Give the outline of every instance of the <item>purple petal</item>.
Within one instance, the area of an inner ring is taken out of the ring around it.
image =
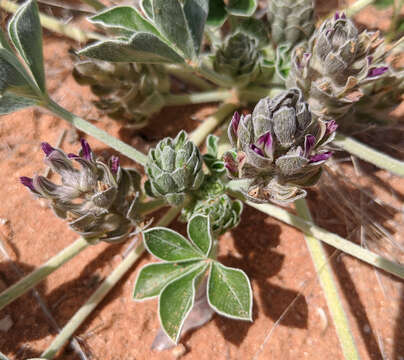
[[[326,135],[329,135],[336,131],[338,127],[338,124],[333,120],[331,120],[326,123]]]
[[[225,153],[223,157],[224,165],[228,171],[232,174],[236,174],[237,172],[237,164],[232,155],[228,153],[226,155]]]
[[[316,142],[316,140],[315,136],[311,135],[307,135],[305,138],[304,145],[304,154],[307,156],[310,152],[314,146]]]
[[[332,156],[332,152],[330,151],[328,152],[321,153],[311,156],[310,159],[310,163],[313,163],[327,160],[329,158]]]
[[[340,17],[338,12],[336,12],[334,16],[334,20],[338,20]]]
[[[386,72],[388,69],[388,67],[379,67],[377,68],[373,68],[369,70],[367,77],[374,77],[379,76]]]
[[[251,149],[256,153],[261,156],[265,157],[265,155],[262,150],[255,145],[253,144],[250,145],[250,149]]]
[[[50,144],[46,142],[42,142],[41,145],[41,147],[46,156],[48,156],[55,150]]]
[[[231,125],[234,133],[237,134],[237,132],[240,120],[240,114],[236,111],[233,116],[231,121]]]
[[[264,145],[264,149],[267,154],[271,152],[272,152],[272,144],[273,142],[271,133],[268,130],[268,132],[264,134],[258,138],[257,143],[260,145]]]
[[[33,179],[28,177],[23,176],[21,177],[20,178],[20,182],[25,186],[31,190],[32,192],[37,193],[38,193],[35,189],[33,183]]]
[[[120,164],[119,157],[117,156],[111,156],[110,163],[111,161],[111,163],[110,167],[113,174],[116,174],[118,171]]]
[[[73,153],[71,153],[67,154],[68,159],[69,158],[74,158],[72,159],[79,157],[79,156]]]
[[[81,139],[82,152],[82,156],[87,160],[92,160],[92,151],[88,143],[85,139]]]

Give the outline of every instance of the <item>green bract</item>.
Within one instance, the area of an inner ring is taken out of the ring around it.
[[[313,0],[273,0],[269,2],[268,11],[268,17],[271,27],[271,33],[272,39],[276,44],[285,43],[292,47],[299,42],[304,40],[308,40],[312,34],[315,28],[314,9],[314,4]]]
[[[146,172],[149,178],[145,186],[146,190],[150,196],[159,197],[163,197],[171,204],[178,205],[183,202],[187,193],[198,189],[202,183],[204,178],[204,174],[202,170],[202,158],[198,148],[193,142],[187,139],[187,135],[185,131],[181,131],[175,139],[170,138],[166,138],[159,142],[155,149],[150,150],[148,156],[148,161],[146,167]]]
[[[252,290],[246,274],[240,270],[224,266],[215,260],[215,246],[211,233],[210,219],[206,216],[196,215],[189,220],[187,229],[189,240],[178,233],[166,228],[153,228],[144,232],[144,241],[146,249],[153,255],[163,261],[144,266],[139,273],[134,287],[134,299],[139,301],[152,298],[159,297],[159,316],[162,328],[172,341],[178,342],[183,324],[193,307],[198,286],[206,284],[207,288],[206,292],[209,304],[218,314],[241,320],[251,320],[252,312]]]
[[[307,45],[299,46],[295,48],[292,56],[291,71],[286,82],[287,86],[300,88],[313,114],[317,117],[326,117],[330,119],[336,119],[346,114],[353,104],[359,100],[363,94],[361,87],[381,77],[389,68],[382,63],[385,55],[383,39],[379,37],[379,33],[364,31],[360,33],[351,20],[347,19],[344,14],[340,16],[337,12],[332,19],[326,20],[314,34]]]
[[[319,178],[322,164],[331,156],[331,152],[327,151],[324,146],[333,139],[336,126],[334,121],[325,122],[313,119],[308,106],[304,101],[300,89],[292,89],[284,92],[272,99],[268,97],[259,101],[251,115],[241,116],[236,113],[233,118],[228,131],[230,140],[235,149],[224,155],[225,164],[229,176],[235,179],[243,179],[241,188],[247,198],[256,202],[266,202],[270,200],[281,203],[293,201],[306,195],[304,188],[315,184]]]
[[[84,85],[90,85],[93,93],[97,95],[100,99],[94,103],[98,108],[104,111],[111,117],[120,121],[125,121],[125,125],[132,128],[140,128],[147,125],[149,117],[153,114],[158,112],[164,105],[164,99],[162,94],[169,92],[170,85],[168,76],[162,67],[158,65],[133,63],[110,63],[99,60],[85,60],[75,64],[73,74],[77,82]]]

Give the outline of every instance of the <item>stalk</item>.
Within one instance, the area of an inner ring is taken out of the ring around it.
[[[98,11],[102,10],[107,7],[99,1],[97,0],[80,0],[84,3],[90,6],[95,10]]]
[[[298,229],[307,235],[312,236],[340,250],[369,264],[385,271],[402,279],[404,279],[404,266],[389,260],[349,241],[316,225],[310,221],[303,219],[300,217],[292,214],[278,206],[270,204],[257,204],[249,202],[245,203],[252,207]]]
[[[206,137],[215,130],[215,128],[223,122],[225,118],[231,114],[232,112],[236,110],[239,105],[234,103],[223,103],[214,114],[205,119],[201,125],[193,132],[189,136],[190,140],[194,142],[197,146],[201,145]]]
[[[207,91],[211,90],[215,88],[215,86],[208,82],[204,79],[192,73],[189,69],[182,66],[172,64],[168,64],[164,66],[166,72],[175,77],[176,77],[184,82],[194,86],[202,90]]]
[[[221,90],[208,91],[199,93],[181,94],[183,95],[169,94],[164,97],[165,101],[165,105],[170,106],[206,103],[211,102],[215,102],[224,101],[233,96],[232,90],[225,90],[221,89]]]
[[[56,354],[66,343],[74,333],[82,324],[109,292],[134,264],[138,260],[145,250],[143,243],[142,243],[128,254],[128,255],[115,269],[103,282],[95,292],[67,323],[48,348],[42,353],[41,358],[52,359]],[[181,208],[171,208],[157,224],[156,226],[167,226],[178,214]]]
[[[345,12],[348,17],[351,17],[355,15],[369,5],[370,5],[376,1],[374,0],[359,0],[354,3],[346,8],[344,12]]]
[[[350,137],[344,135],[338,132],[333,143],[337,146],[355,156],[380,168],[388,171],[392,173],[401,177],[404,177],[404,162],[393,158],[374,149]]]
[[[73,125],[78,129],[102,142],[112,148],[131,159],[140,164],[144,166],[147,160],[147,156],[142,153],[129,145],[114,137],[110,135],[106,132],[100,129],[83,119],[69,112],[50,99],[41,105],[56,115],[62,118],[67,121]]]
[[[0,310],[34,287],[48,276],[82,251],[90,245],[90,242],[83,238],[79,238],[74,242],[31,273],[21,279],[16,283],[2,292],[0,295]]]
[[[88,31],[84,31],[76,26],[69,24],[65,24],[53,17],[46,15],[42,13],[39,13],[40,21],[42,26],[47,29],[51,31],[68,37],[80,43],[84,43],[90,40],[102,40],[103,36],[99,34],[92,32]],[[0,7],[6,11],[11,13],[15,13],[18,9],[19,5],[11,1],[7,0],[0,0]]]
[[[331,268],[329,264],[327,255],[321,242],[314,237],[309,235],[305,235],[306,243],[312,258],[315,269],[326,299],[328,308],[331,314],[342,349],[345,359],[353,360],[360,359],[345,311],[342,305],[334,279]],[[295,207],[298,215],[303,219],[311,222],[312,218],[307,203],[305,199],[300,199],[295,202]]]
[[[34,287],[48,276],[59,268],[86,248],[92,243],[83,238],[80,238],[53,257],[40,267],[21,279],[16,283],[7,289],[0,293],[0,310],[21,296]],[[163,199],[156,199],[139,205],[139,215],[145,216],[167,205]]]

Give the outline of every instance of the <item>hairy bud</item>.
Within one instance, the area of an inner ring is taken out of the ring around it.
[[[156,148],[149,151],[146,172],[149,178],[145,186],[146,190],[150,196],[159,197],[164,197],[170,204],[179,205],[184,201],[186,193],[192,191],[197,190],[202,184],[204,177],[202,169],[202,158],[198,148],[194,143],[187,139],[187,135],[185,131],[181,131],[175,139],[170,138],[166,138],[162,140],[157,144]]]
[[[42,149],[46,155],[45,162],[54,172],[60,175],[62,180],[60,186],[42,176],[35,174],[34,178],[20,177],[21,183],[27,187],[37,196],[49,200],[51,207],[57,216],[67,221],[69,226],[80,235],[89,239],[97,239],[108,242],[119,242],[125,240],[133,230],[138,220],[136,213],[137,198],[140,187],[140,176],[134,169],[125,169],[120,166],[118,157],[112,156],[108,163],[95,158],[88,143],[83,139],[80,154],[65,154],[62,150],[54,148],[47,143],[42,143]]]
[[[321,173],[321,166],[332,154],[323,147],[332,140],[337,126],[334,121],[325,122],[313,119],[307,103],[303,101],[302,95],[299,89],[294,88],[284,92],[272,99],[268,97],[259,101],[251,115],[243,116],[235,114],[228,129],[229,138],[235,150],[225,153],[224,160],[228,175],[234,179],[246,179],[242,190],[249,199],[256,202],[266,202],[270,200],[280,203],[290,202],[305,196],[306,192],[303,188],[313,185],[317,182]]]

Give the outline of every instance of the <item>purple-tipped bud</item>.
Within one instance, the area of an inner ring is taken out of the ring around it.
[[[117,156],[112,156],[110,160],[110,167],[113,174],[117,174],[120,164],[119,157]]]
[[[343,12],[341,15],[341,19],[346,19],[346,14]]]
[[[42,142],[41,145],[41,147],[46,156],[48,156],[55,150],[50,144],[46,142]]]
[[[78,158],[79,156],[73,153],[69,153],[68,152],[67,157],[71,159]]]
[[[316,142],[316,140],[315,136],[311,135],[306,135],[304,143],[304,154],[307,156],[313,148]]]
[[[233,157],[230,153],[227,153],[223,155],[223,159],[225,168],[232,174],[234,175],[236,174],[238,169],[237,164]]]
[[[388,69],[388,67],[379,67],[377,68],[373,68],[369,70],[367,77],[374,77],[379,76],[385,73]]]
[[[330,151],[328,152],[326,152],[314,155],[310,157],[310,163],[313,163],[327,160],[328,159],[332,156],[332,152]]]
[[[82,151],[82,155],[85,159],[90,161],[92,158],[92,151],[88,142],[84,139],[79,140],[81,141]]]
[[[329,135],[336,131],[338,127],[338,124],[333,120],[331,120],[326,123],[326,135]]]
[[[265,155],[262,150],[255,145],[253,144],[250,145],[250,150],[251,148],[254,152],[263,157],[265,157]]]
[[[334,20],[338,20],[340,17],[339,13],[337,11],[334,16]]]
[[[20,178],[20,182],[25,186],[31,190],[32,192],[37,193],[38,193],[35,189],[33,183],[33,179],[28,177],[23,176],[21,177]]]
[[[236,111],[233,116],[231,121],[231,125],[234,133],[237,134],[237,132],[240,120],[240,114]]]
[[[264,146],[264,149],[267,154],[272,152],[272,144],[273,142],[271,133],[268,130],[268,132],[264,134],[258,138],[257,143]]]

